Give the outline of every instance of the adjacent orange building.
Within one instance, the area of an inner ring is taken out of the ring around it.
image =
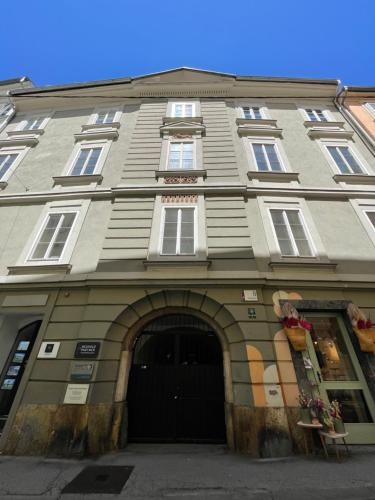
[[[354,120],[353,125],[357,125],[361,130],[363,138],[375,149],[375,87],[345,87],[338,93],[337,101],[344,114],[349,112],[348,121]]]

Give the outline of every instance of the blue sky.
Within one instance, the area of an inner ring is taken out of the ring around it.
[[[375,29],[375,0],[230,0],[186,0],[16,0],[3,3],[0,36],[3,56],[0,60],[0,80],[27,75],[38,85],[55,84],[139,75],[184,66],[248,75],[291,76],[325,78],[337,78],[347,85],[375,85],[374,41]]]

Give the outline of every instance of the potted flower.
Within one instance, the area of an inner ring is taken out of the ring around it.
[[[329,433],[330,434],[335,434],[335,431],[333,419],[331,417],[330,412],[328,409],[324,408],[321,414],[320,418],[321,422],[323,425],[323,429],[324,431]]]
[[[336,432],[336,433],[341,434],[345,433],[345,426],[343,421],[339,402],[337,400],[333,400],[330,404],[329,411],[330,411],[330,415],[333,421],[334,428]]]
[[[319,398],[313,398],[311,401],[311,406],[312,422],[313,424],[324,423],[322,422],[322,418],[325,408],[325,406],[323,400]]]
[[[310,331],[312,329],[312,325],[306,321],[304,317],[300,315],[293,305],[289,303],[285,303],[282,308],[283,317],[282,322],[284,330],[287,336],[293,347],[297,351],[301,351],[306,350],[306,331]]]
[[[374,325],[364,314],[359,308],[352,303],[350,303],[347,309],[347,312],[352,324],[353,329],[357,336],[360,346],[361,350],[364,352],[370,352],[375,354],[375,330]]]
[[[303,391],[300,392],[298,399],[299,399],[300,409],[300,416],[302,423],[307,424],[311,424],[311,403],[312,399]]]

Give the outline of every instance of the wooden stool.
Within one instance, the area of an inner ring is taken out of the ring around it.
[[[313,429],[318,430],[323,428],[323,425],[319,423],[317,424],[309,423],[305,423],[301,421],[298,421],[297,424],[300,427],[304,430],[303,434],[304,436],[304,440],[306,456],[310,455],[309,454],[309,449],[308,442],[306,434],[309,430],[311,433]]]
[[[332,439],[332,443],[335,447],[336,455],[338,462],[340,462],[340,455],[339,450],[337,445],[337,441],[338,439],[342,439],[343,443],[344,444],[346,449],[347,455],[350,455],[349,450],[346,442],[345,439],[349,434],[348,432],[342,433],[328,433],[323,431],[319,431],[319,433],[323,448],[327,459],[328,459],[329,455],[328,454],[326,438]]]

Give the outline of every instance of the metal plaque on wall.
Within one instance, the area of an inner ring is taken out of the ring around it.
[[[99,353],[100,347],[100,342],[78,342],[75,350],[75,354],[74,357],[77,358],[97,358]]]
[[[70,369],[70,380],[76,380],[87,381],[91,380],[95,364],[93,362],[89,362],[81,361],[83,362],[72,361]]]

